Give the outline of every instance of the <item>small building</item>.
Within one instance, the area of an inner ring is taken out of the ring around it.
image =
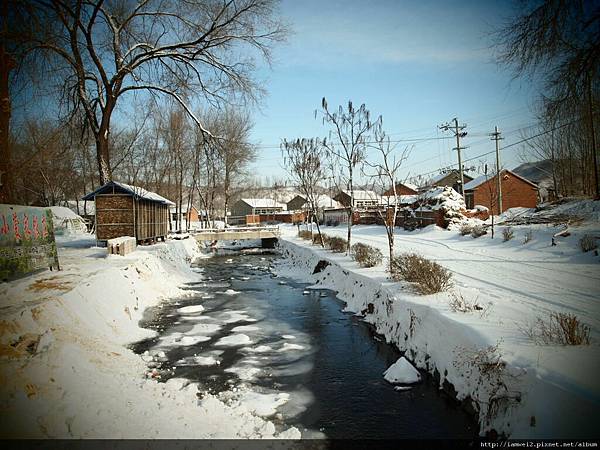
[[[187,207],[187,202],[182,205],[182,210],[179,214],[182,223],[186,223],[199,222],[201,215],[200,211],[193,205],[190,206],[189,211]],[[170,208],[170,214],[172,222],[177,222],[178,218],[177,209],[175,205]]]
[[[322,210],[324,209],[339,208],[343,206],[340,203],[328,196],[324,194],[319,194],[317,197],[317,208]],[[297,195],[287,203],[287,211],[294,211],[307,210],[309,206],[305,197],[301,195]]]
[[[396,183],[395,190],[396,188],[396,195],[407,196],[418,195],[418,190],[417,186],[409,183]],[[391,187],[386,191],[384,192],[383,196],[389,197],[394,195],[394,191]]]
[[[349,210],[346,208],[336,208],[324,210],[323,215],[323,219],[325,224],[329,226],[336,226],[340,224],[348,223],[349,215]]]
[[[353,190],[354,198],[354,208],[362,208],[375,207],[380,205],[382,201],[380,196],[373,191],[369,190]],[[351,198],[350,191],[348,190],[342,190],[335,196],[332,198],[345,207],[349,207]]]
[[[156,240],[160,239],[165,240],[169,230],[169,209],[174,203],[156,193],[137,187],[122,183],[111,181],[85,196],[83,200],[95,200],[96,212],[96,240],[101,241],[123,236],[131,236],[136,238],[137,242]]]
[[[460,172],[456,169],[449,170],[451,171],[441,173],[430,180],[427,184],[426,188],[435,187],[442,187],[446,186],[451,187],[457,192],[461,193],[460,186]],[[463,177],[465,185],[469,182],[474,178],[468,175],[463,172]]]
[[[261,198],[253,199],[243,198],[235,202],[231,207],[231,217],[238,217],[250,215],[262,215],[274,214],[285,210],[286,206],[285,204],[279,203],[274,200],[266,198]]]
[[[501,180],[502,200],[502,211],[499,211],[499,206],[497,200],[497,180],[496,175],[492,176],[483,175],[465,184],[465,201],[467,209],[473,209],[477,205],[481,205],[489,208],[491,213],[495,215],[499,214],[510,208],[519,207],[535,208],[537,204],[538,194],[538,186],[534,183],[524,178],[509,170],[502,170],[500,173]]]

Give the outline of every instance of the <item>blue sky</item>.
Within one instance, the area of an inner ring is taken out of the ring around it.
[[[498,66],[493,59],[491,32],[514,12],[512,2],[484,1],[301,1],[283,0],[280,13],[293,29],[287,43],[275,48],[272,68],[258,70],[268,94],[253,116],[254,126],[251,139],[259,145],[259,157],[255,165],[257,173],[285,177],[278,145],[282,138],[327,136],[328,129],[314,113],[325,95],[331,108],[351,100],[357,105],[364,103],[374,116],[382,115],[385,130],[395,139],[407,139],[451,136],[438,130],[436,126],[455,117],[468,124],[465,159],[494,149],[494,144],[487,135],[496,124],[504,133],[504,145],[521,139],[520,128],[533,125],[536,121],[532,110],[538,92],[529,80],[513,79],[510,70]],[[405,166],[403,176],[427,173],[456,162],[453,139],[438,139],[416,143]],[[519,164],[519,145],[502,153],[502,166],[512,168]]]

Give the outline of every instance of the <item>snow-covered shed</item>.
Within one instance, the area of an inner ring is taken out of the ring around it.
[[[52,206],[50,209],[52,213],[53,219],[54,232],[58,235],[63,234],[78,234],[87,232],[87,226],[85,220],[67,207],[57,206]]]
[[[160,239],[165,240],[169,229],[169,209],[174,203],[158,194],[146,190],[142,188],[115,181],[111,181],[83,197],[83,200],[94,200],[96,208],[96,240],[101,241],[123,236],[134,236],[138,242],[155,240]]]

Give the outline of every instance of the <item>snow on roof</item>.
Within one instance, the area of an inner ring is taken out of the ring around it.
[[[353,191],[354,195],[354,199],[357,200],[379,200],[380,196],[377,195],[374,191],[368,190],[355,190]],[[343,190],[343,192],[349,196],[350,196],[350,191],[348,190]]]
[[[242,198],[241,200],[248,204],[250,206],[254,208],[274,208],[278,207],[284,209],[285,209],[286,205],[279,203],[273,199],[267,198]]]
[[[441,180],[450,174],[452,172],[444,172],[442,173],[441,173],[432,178],[429,183],[431,185],[433,185]]]
[[[109,188],[115,186],[133,195],[138,198],[157,202],[169,205],[171,206],[176,204],[171,201],[165,198],[154,192],[148,191],[143,188],[134,186],[119,182],[113,181],[109,182],[83,197],[83,200],[93,200],[96,194],[100,194]]]
[[[471,190],[476,188],[487,181],[487,180],[495,178],[495,175],[482,175],[465,184],[464,190]],[[505,169],[500,172],[503,174],[508,173],[537,188],[537,185],[529,180],[509,170]]]
[[[330,208],[328,209],[337,208],[343,208],[343,205],[327,195],[323,194],[319,194],[317,197],[317,207],[322,208]],[[302,206],[303,209],[308,206],[306,201]],[[298,195],[299,198],[305,199],[304,195]]]

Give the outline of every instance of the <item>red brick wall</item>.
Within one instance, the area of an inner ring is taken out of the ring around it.
[[[537,189],[532,185],[509,173],[501,174],[502,180],[502,194],[503,212],[508,209],[514,207],[523,207],[534,208],[537,204]],[[494,214],[499,214],[498,209],[498,205],[496,205],[497,187],[497,182],[495,177],[477,187],[474,191],[474,205],[480,205],[493,209]],[[493,203],[490,202],[490,197],[494,198]],[[494,208],[490,208],[491,203]]]
[[[396,185],[396,194],[399,195],[414,195],[418,193],[415,190],[411,189],[404,185],[400,183]],[[387,196],[393,196],[393,190],[394,189],[390,188],[382,195]]]

